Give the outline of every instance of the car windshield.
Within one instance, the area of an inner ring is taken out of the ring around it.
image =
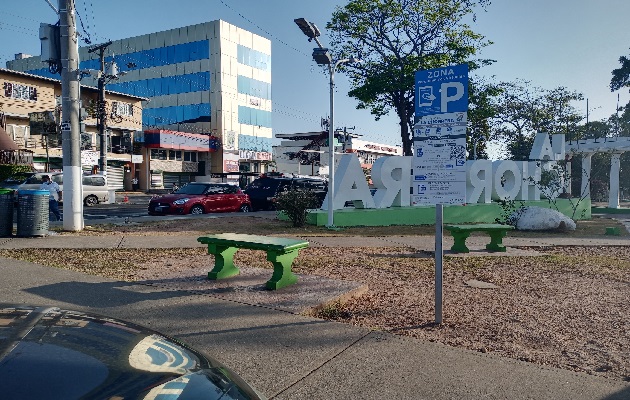
[[[190,184],[187,185],[173,192],[175,194],[182,194],[199,195],[203,194],[208,187],[208,185]]]

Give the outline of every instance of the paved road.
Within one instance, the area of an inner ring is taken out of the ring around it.
[[[84,207],[84,220],[93,222],[102,221],[107,221],[114,222],[118,220],[133,219],[135,220],[140,219],[150,218],[154,220],[167,220],[183,217],[178,215],[156,216],[149,216],[147,210],[149,202],[153,195],[141,193],[143,194],[127,194],[127,201],[125,201],[125,194],[117,194],[115,203],[101,203],[92,207]],[[271,214],[276,215],[274,211],[260,211],[255,214]],[[17,209],[15,209],[13,219],[15,224],[18,220]],[[219,216],[226,216],[233,215],[233,213],[213,214]],[[63,206],[60,206],[60,210],[63,215]]]

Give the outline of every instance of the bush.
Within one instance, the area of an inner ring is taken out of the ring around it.
[[[526,207],[523,201],[517,201],[509,199],[504,200],[499,200],[497,201],[502,210],[500,218],[495,218],[495,222],[499,224],[516,226],[520,218],[524,212]]]
[[[4,181],[6,179],[18,173],[23,172],[34,172],[32,166],[28,165],[16,165],[2,164],[0,167],[0,181]]]
[[[308,209],[317,208],[320,202],[315,192],[308,190],[299,190],[291,189],[281,193],[277,196],[276,205],[277,210],[283,211],[292,222],[294,227],[301,227],[305,225]]]

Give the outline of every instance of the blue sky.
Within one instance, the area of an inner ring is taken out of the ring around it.
[[[614,113],[618,95],[608,89],[612,69],[619,67],[618,57],[630,54],[630,30],[627,23],[630,12],[630,0],[495,0],[485,12],[481,11],[472,28],[495,43],[482,51],[481,56],[497,60],[495,65],[480,70],[477,74],[507,81],[517,79],[529,80],[535,85],[550,89],[560,85],[581,92],[589,99],[589,120],[602,119]],[[274,133],[288,133],[320,130],[320,119],[329,115],[329,95],[328,78],[310,57],[314,43],[310,43],[293,22],[294,18],[303,17],[316,24],[322,32],[321,42],[325,45],[329,42],[324,27],[335,7],[343,5],[346,1],[322,0],[315,2],[299,0],[139,0],[74,0],[84,26],[79,30],[88,32],[94,44],[213,20],[221,19],[272,40],[272,73],[273,123]],[[1,67],[18,52],[39,55],[38,27],[40,22],[56,23],[56,16],[45,0],[29,0],[11,1],[4,0],[2,6],[3,20],[0,24],[0,63]],[[350,88],[343,74],[336,74],[335,119],[337,127],[352,127],[366,140],[400,145],[398,121],[394,114],[375,122],[369,111],[355,109],[357,102],[346,95]],[[620,92],[622,106],[630,101],[628,89]],[[575,105],[586,113],[585,101]],[[56,6],[59,0],[50,0]]]

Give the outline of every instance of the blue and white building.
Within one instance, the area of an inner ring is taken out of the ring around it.
[[[218,136],[220,145],[218,151],[199,153],[199,177],[240,171],[265,172],[265,164],[272,159],[271,42],[267,39],[220,20],[200,24],[113,41],[106,49],[106,62],[115,61],[120,71],[125,73],[117,80],[107,84],[107,89],[150,99],[143,106],[143,130],[164,130]],[[8,61],[7,68],[43,76],[53,76],[38,56]],[[80,47],[80,70],[100,70],[98,52],[88,53],[89,47]],[[82,84],[97,86],[94,77],[84,77]],[[149,164],[141,164],[145,168],[150,168]]]

